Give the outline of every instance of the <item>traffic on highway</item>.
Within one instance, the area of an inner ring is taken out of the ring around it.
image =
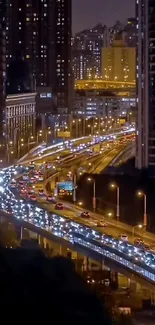
[[[108,140],[112,140],[123,135],[124,134],[129,135],[134,133],[135,129],[132,127],[128,127],[127,129],[119,131],[120,132],[111,133],[107,135],[101,136],[91,136],[83,137],[75,139],[68,140],[47,146],[46,147],[46,143],[44,143],[33,150],[19,160],[19,163],[25,164],[33,160],[33,161],[37,161],[41,159],[46,158],[53,155],[58,154],[65,150],[70,149],[71,149],[72,146],[74,150],[74,152],[80,150],[82,145],[84,150],[89,148],[96,144],[102,143]]]
[[[32,165],[24,167],[19,165],[0,170],[0,190],[1,194],[0,199],[0,209],[10,216],[14,217],[15,219],[23,221],[34,226],[37,233],[37,227],[67,241],[74,245],[80,245],[95,252],[98,254],[106,256],[111,259],[112,259],[153,282],[155,282],[155,254],[149,250],[145,249],[137,244],[131,244],[127,241],[122,240],[118,238],[115,238],[98,230],[94,229],[93,225],[90,227],[80,223],[82,216],[80,211],[79,214],[79,222],[66,218],[63,215],[63,211],[59,212],[58,211],[63,209],[62,205],[54,199],[49,204],[53,204],[54,208],[58,210],[57,213],[51,213],[40,207],[37,201],[32,200],[31,194],[26,196],[25,199],[21,197],[21,188],[23,188],[23,179],[21,182],[21,176],[24,175],[26,184],[29,180],[29,174],[34,168]],[[37,175],[37,177],[41,177],[41,175]]]

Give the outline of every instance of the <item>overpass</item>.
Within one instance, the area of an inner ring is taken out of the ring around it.
[[[135,276],[137,280],[154,292],[155,292],[155,254],[145,251],[142,256],[138,249],[134,245],[130,244],[123,245],[119,240],[78,222],[69,219],[62,215],[48,212],[44,209],[40,208],[37,203],[33,204],[30,200],[21,200],[17,191],[18,189],[10,190],[9,183],[14,176],[18,177],[25,169],[23,166],[17,166],[4,169],[0,173],[0,177],[3,177],[3,188],[1,185],[0,209],[4,211],[10,211],[10,213],[5,214],[13,221],[18,222],[26,228],[34,231],[44,237],[62,243],[68,247],[72,247],[72,249],[82,251],[84,255],[93,257],[93,259],[99,260],[105,260],[105,263],[109,263],[121,269],[121,273],[127,275],[127,272],[131,277]]]
[[[47,228],[42,226],[35,225],[34,223],[22,220],[22,218],[15,217],[7,214],[7,218],[15,223],[20,225],[25,228],[36,233],[42,237],[60,244],[80,253],[85,256],[89,257],[96,261],[104,262],[105,265],[129,278],[136,281],[140,283],[145,287],[149,289],[151,292],[155,293],[155,270],[153,270],[147,266],[144,266],[139,263],[135,263],[132,258],[123,254],[114,248],[109,246],[109,243],[102,243],[96,238],[95,234],[89,239],[87,235],[83,234],[85,230],[87,232],[88,228],[84,227],[84,226],[66,219],[61,216],[57,215],[52,215],[57,221],[60,220],[59,231],[50,227],[47,231]],[[66,222],[66,226],[70,223],[72,231],[62,234],[61,221]],[[77,227],[81,227],[78,232]]]
[[[136,87],[135,82],[121,81],[112,81],[100,79],[99,80],[95,79],[91,80],[91,79],[88,80],[79,80],[75,81],[75,89],[78,90],[82,89],[85,90],[93,89],[100,90],[100,89],[104,90],[112,90],[129,91],[129,92],[133,90],[134,92]]]
[[[135,129],[132,127],[126,130],[122,130],[107,134],[100,136],[88,136],[72,139],[55,144],[49,145],[48,146],[44,143],[36,148],[31,150],[31,151],[22,157],[18,160],[18,163],[25,164],[32,162],[30,161],[34,161],[36,162],[40,160],[41,159],[48,157],[53,154],[58,154],[65,150],[66,149],[70,148],[71,145],[85,144],[86,148],[94,147],[94,148],[98,145],[104,142],[109,139],[114,139],[114,137],[118,137],[122,136],[126,134],[131,134],[135,132]]]

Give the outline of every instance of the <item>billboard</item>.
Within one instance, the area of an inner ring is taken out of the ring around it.
[[[57,137],[64,138],[70,138],[71,136],[70,131],[63,131],[65,132],[61,131],[58,131],[57,133]]]
[[[74,187],[74,183],[71,181],[66,181],[62,182],[58,182],[57,185],[58,189],[61,190],[69,191],[73,191]]]

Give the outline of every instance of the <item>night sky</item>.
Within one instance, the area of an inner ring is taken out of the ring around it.
[[[119,20],[124,21],[129,17],[133,17],[134,15],[135,4],[135,0],[72,0],[73,12],[73,34],[76,32],[80,31],[83,29],[92,27],[99,22],[108,26],[113,26],[116,20]]]

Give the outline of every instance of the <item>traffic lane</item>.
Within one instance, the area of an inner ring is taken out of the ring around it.
[[[61,156],[63,158],[68,155],[73,154],[68,150],[61,150],[63,151],[51,154],[51,156],[43,157],[38,158],[37,163],[41,164],[45,163],[43,162],[50,163],[51,161],[53,162],[54,160],[58,160],[57,158]],[[33,162],[33,159],[32,160]],[[34,162],[35,164],[35,161]]]
[[[86,219],[81,217],[81,212],[86,211],[83,209],[74,207],[73,205],[66,203],[65,204],[65,215],[68,219],[70,216],[70,212],[68,215],[68,211],[70,210],[67,210],[69,206],[72,207],[74,218],[74,220],[79,222],[92,228],[102,232],[106,234],[111,235],[116,238],[123,234],[128,236],[128,241],[131,243],[133,243],[135,239],[136,238],[140,236],[137,236],[133,237],[131,232],[128,231],[124,229],[118,228],[115,226],[111,225],[110,221],[108,222],[107,218],[104,218],[104,216],[96,214],[94,214],[90,212],[90,218]],[[98,227],[94,225],[98,222],[102,222],[104,221],[107,225],[107,227]],[[151,239],[149,240],[145,240],[145,243],[151,246],[152,245],[154,245],[154,241]],[[140,238],[143,239],[143,234],[141,234]],[[61,200],[60,202],[63,204],[64,202]],[[52,207],[51,208],[51,212],[53,212]]]
[[[94,173],[98,173],[98,174],[106,168],[111,162],[119,153],[122,149],[123,151],[123,148],[119,146],[118,148],[114,149],[111,150],[107,155],[104,160],[100,162],[98,166],[94,169]]]
[[[72,143],[71,148],[75,148],[80,145],[83,144],[87,144],[88,140],[91,141],[91,137],[90,139],[83,139],[77,140],[70,142]],[[65,148],[67,144],[59,143],[61,144],[57,144],[57,146],[53,148],[48,148],[48,147],[44,149],[42,150],[44,150],[44,154],[52,153],[51,154],[56,150],[59,148],[57,147],[65,146]],[[37,152],[35,156],[34,154],[33,157],[37,156],[38,154]],[[71,139],[67,140],[70,141],[70,140]],[[72,140],[74,140],[73,138]],[[66,143],[66,140],[65,141]]]
[[[81,212],[80,212],[75,209],[73,209],[66,204],[63,206],[63,210],[57,210],[54,208],[54,204],[39,202],[40,203],[40,207],[47,210],[52,213],[58,213],[58,211],[64,216],[69,219],[71,218],[71,219],[84,225],[86,225],[94,229],[109,235],[111,235],[117,238],[118,236],[122,234],[121,230],[119,230],[107,223],[109,222],[106,221],[104,219],[104,217],[99,217],[98,219],[94,218],[93,219],[93,215],[90,215],[90,218],[85,218],[81,217]],[[105,221],[105,223],[108,225],[105,227],[98,227],[96,223],[101,221]]]
[[[78,156],[73,159],[66,162],[61,165],[61,163],[60,162],[59,167],[62,169],[58,172],[59,174],[59,179],[64,181],[65,179],[63,178],[67,176],[68,170],[72,171],[73,172],[80,167],[84,167],[88,165],[91,160],[91,164],[95,164],[95,161],[98,165],[98,158],[96,158],[96,156],[94,161],[94,157],[92,157],[93,161],[93,163],[89,156],[88,158],[88,152],[86,152]],[[54,174],[50,176],[51,189],[55,188],[55,180],[57,176],[58,175],[54,175],[55,173]],[[107,150],[109,151],[103,152],[102,157],[101,159],[105,159],[105,157],[108,153],[106,152],[111,152],[111,149]]]

